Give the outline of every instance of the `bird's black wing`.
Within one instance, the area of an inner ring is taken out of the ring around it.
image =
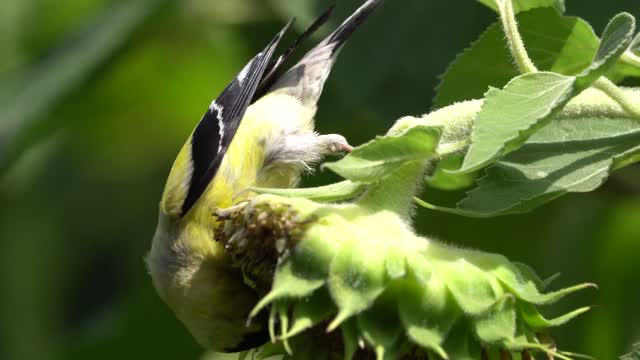
[[[256,92],[254,97],[254,101],[266,94],[272,86],[284,73],[282,66],[295,50],[320,27],[325,24],[330,17],[335,7],[333,4],[326,11],[322,13],[320,17],[301,34],[279,57],[268,66]]]
[[[193,169],[188,191],[186,198],[182,205],[182,215],[186,214],[192,207],[202,194],[215,175],[248,107],[251,102],[280,39],[291,25],[291,20],[273,39],[263,51],[257,54],[227,86],[217,98],[213,101],[194,131],[191,142],[191,156]]]

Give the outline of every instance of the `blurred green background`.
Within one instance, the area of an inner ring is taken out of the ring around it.
[[[156,295],[142,263],[155,227],[159,197],[174,157],[211,100],[253,54],[261,48],[289,17],[298,16],[298,32],[328,5],[329,1],[293,0],[1,0],[0,5],[0,199],[0,294],[0,359],[198,359],[203,353]],[[589,303],[595,310],[553,332],[562,349],[587,353],[602,359],[612,359],[629,349],[634,339],[640,339],[640,167],[631,167],[615,175],[599,192],[567,196],[528,215],[479,220],[419,210],[416,222],[420,232],[456,244],[503,253],[513,260],[529,263],[544,277],[561,271],[556,287],[594,280],[601,289],[572,296],[548,310],[553,315]],[[457,54],[495,20],[495,14],[473,0],[387,0],[344,49],[325,90],[317,119],[319,131],[342,133],[356,145],[384,132],[401,115],[425,113],[430,107],[438,77]],[[638,0],[567,0],[568,14],[584,17],[600,34],[609,17],[624,10],[640,16]],[[356,7],[360,0],[338,0],[333,25]],[[431,191],[426,197],[435,202],[452,200],[456,195]],[[306,180],[307,185],[336,180],[331,174],[322,173]]]

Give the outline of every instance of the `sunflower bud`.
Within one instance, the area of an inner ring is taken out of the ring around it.
[[[320,336],[330,341],[312,351],[335,357],[337,351],[349,359],[356,354],[375,354],[375,358],[476,359],[528,359],[535,351],[559,358],[568,358],[556,349],[547,333],[549,328],[563,324],[589,309],[581,308],[554,319],[547,319],[540,314],[539,306],[553,303],[571,293],[595,285],[584,284],[550,292],[543,292],[546,283],[540,280],[529,267],[514,263],[500,255],[455,247],[416,235],[402,217],[391,211],[370,209],[357,203],[343,204],[324,204],[299,198],[290,198],[260,194],[241,206],[220,215],[224,221],[217,238],[224,242],[235,263],[258,289],[269,289],[253,310],[252,316],[270,307],[270,334],[274,344],[256,352],[259,359],[277,353],[309,351],[309,344],[317,344]]]

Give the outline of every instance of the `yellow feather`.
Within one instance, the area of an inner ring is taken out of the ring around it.
[[[300,175],[270,170],[265,177],[262,173],[265,160],[265,145],[269,142],[284,140],[285,135],[293,132],[302,133],[313,133],[313,120],[314,110],[306,108],[295,98],[281,94],[268,94],[249,107],[214,178],[188,213],[180,219],[181,207],[187,193],[192,173],[191,154],[191,137],[185,144],[176,158],[167,182],[161,203],[159,224],[147,262],[155,286],[162,297],[186,326],[199,343],[208,348],[222,350],[234,348],[245,334],[259,330],[258,323],[249,328],[245,327],[246,316],[257,300],[257,294],[244,284],[241,273],[231,267],[229,259],[221,244],[215,241],[212,234],[216,225],[215,209],[228,207],[245,200],[252,194],[246,190],[252,186],[286,187],[291,185],[291,178]]]

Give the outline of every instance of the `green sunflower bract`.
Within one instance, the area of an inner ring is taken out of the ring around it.
[[[357,204],[322,204],[303,199],[262,195],[255,198],[231,217],[237,227],[250,227],[255,217],[245,215],[258,212],[273,213],[296,212],[294,222],[307,228],[304,232],[284,240],[270,237],[271,231],[262,231],[259,247],[277,246],[277,241],[285,241],[286,245],[274,274],[272,287],[254,309],[253,315],[270,306],[272,341],[286,343],[317,326],[328,332],[342,330],[345,343],[366,344],[378,359],[397,358],[414,346],[443,359],[480,359],[480,351],[507,351],[515,354],[524,351],[542,351],[560,358],[567,358],[544,341],[547,328],[560,325],[589,309],[585,307],[548,321],[540,314],[538,306],[550,304],[573,292],[593,286],[585,284],[543,294],[540,281],[503,256],[451,246],[416,235],[398,215],[389,211],[370,211]],[[290,219],[272,217],[262,224],[265,229],[281,227],[280,221],[292,223]],[[291,358],[313,358],[309,353],[296,353],[296,347],[287,344],[283,347]],[[345,358],[351,358],[354,350],[344,346]],[[352,331],[344,330],[345,326],[353,327]]]
[[[582,308],[552,319],[545,318],[538,308],[558,301],[569,293],[595,286],[588,283],[554,291],[543,291],[546,285],[529,267],[511,262],[505,256],[457,247],[416,235],[411,226],[412,197],[436,152],[439,141],[447,138],[446,128],[425,126],[425,119],[405,118],[397,123],[388,134],[360,147],[344,159],[328,167],[344,169],[347,174],[367,179],[368,186],[363,194],[360,187],[349,203],[323,203],[279,193],[257,195],[248,202],[220,214],[226,222],[219,237],[256,289],[265,294],[253,310],[251,317],[268,310],[270,332],[272,343],[252,352],[258,359],[280,354],[285,358],[297,359],[373,357],[380,359],[414,358],[435,359],[461,359],[500,358],[527,359],[536,351],[563,359],[571,357],[556,349],[547,332],[550,327],[561,325],[587,310]],[[242,234],[243,244],[234,243],[238,233]],[[394,164],[387,170],[384,163]],[[390,152],[384,144],[392,144]]]

